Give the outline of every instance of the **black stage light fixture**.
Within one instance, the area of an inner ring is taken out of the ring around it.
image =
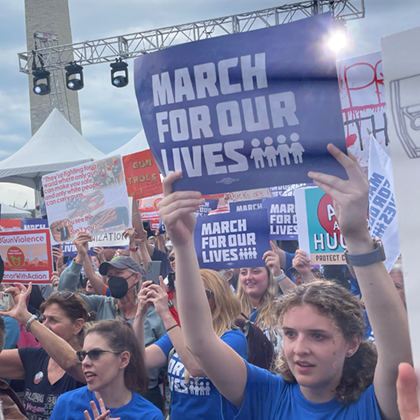
[[[50,72],[46,70],[43,68],[38,68],[34,70],[33,69],[32,75],[33,73],[33,92],[38,95],[46,95],[51,93],[50,80]]]
[[[112,85],[118,88],[121,88],[127,86],[129,81],[128,76],[128,64],[122,61],[121,57],[120,59],[117,59],[115,63],[111,63],[110,65],[112,69],[111,72],[111,81]]]
[[[82,89],[84,87],[83,74],[83,67],[73,62],[69,64],[69,65],[65,67],[66,73],[66,85],[68,89],[75,91]]]

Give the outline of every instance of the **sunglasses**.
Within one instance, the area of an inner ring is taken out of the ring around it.
[[[121,352],[114,351],[110,351],[98,349],[93,349],[87,352],[83,350],[81,351],[77,351],[76,354],[79,361],[79,362],[83,362],[84,358],[85,359],[87,355],[91,361],[98,361],[100,357],[103,353],[106,353],[121,354]]]
[[[212,295],[212,291],[208,289],[205,289],[205,291],[207,299],[211,299],[210,298]]]
[[[74,293],[70,291],[66,290],[64,291],[56,291],[50,294],[52,295],[49,296],[59,296],[63,299],[66,300],[74,296]]]
[[[168,258],[170,262],[171,262],[175,261],[175,257],[172,256]]]

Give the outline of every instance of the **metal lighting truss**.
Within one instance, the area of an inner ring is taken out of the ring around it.
[[[19,71],[28,74],[32,74],[32,69],[42,65],[47,70],[51,71],[62,69],[71,62],[75,62],[83,66],[116,61],[115,58],[129,59],[178,44],[224,35],[242,32],[287,23],[331,10],[336,20],[349,20],[363,18],[365,14],[364,0],[309,0],[262,10],[217,18],[152,30],[66,45],[52,45],[32,51],[18,54],[19,60]]]

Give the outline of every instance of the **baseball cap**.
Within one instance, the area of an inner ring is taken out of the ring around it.
[[[130,257],[122,256],[124,257],[115,258],[108,262],[103,262],[99,267],[99,271],[101,275],[107,275],[108,270],[110,266],[114,267],[118,269],[131,269],[141,274],[141,275],[145,274],[144,268],[140,266],[137,261]]]

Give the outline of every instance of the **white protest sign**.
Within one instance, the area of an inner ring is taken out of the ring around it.
[[[417,301],[420,294],[420,287],[418,261],[418,255],[420,247],[420,219],[418,213],[420,205],[420,195],[417,182],[420,177],[420,51],[417,46],[420,42],[420,27],[382,38],[382,53],[384,68],[389,126],[389,134],[391,145],[391,156],[393,164],[396,197],[398,206],[399,232],[403,262],[405,288],[414,362],[418,369],[420,365],[420,335],[418,328],[420,321],[420,309]]]
[[[369,218],[370,234],[374,239],[377,235],[381,238],[386,255],[386,259],[384,263],[389,273],[401,253],[398,231],[398,225],[397,210],[394,193],[394,184],[391,159],[379,145],[376,139],[371,135],[370,143],[369,166],[368,178],[370,183],[369,200]]]
[[[43,181],[45,200],[51,234],[56,244],[74,240],[78,232],[85,231],[93,235],[118,231],[130,227],[129,206],[123,167],[120,156],[115,156],[88,163],[44,176]]]

